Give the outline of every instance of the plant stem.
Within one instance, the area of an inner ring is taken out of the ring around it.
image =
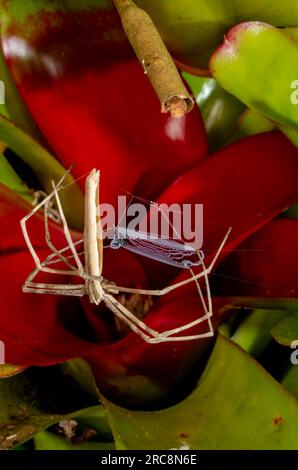
[[[114,3],[120,16],[124,30],[142,66],[161,102],[161,112],[165,113],[169,112],[173,118],[177,118],[181,117],[193,109],[194,102],[183,83],[183,82],[171,56],[161,38],[149,15],[143,10],[136,6],[132,0],[114,0]]]

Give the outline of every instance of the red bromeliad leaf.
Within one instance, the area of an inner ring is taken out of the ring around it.
[[[127,57],[113,61],[103,42],[107,32],[90,23],[92,15],[82,18],[81,13],[67,16],[60,12],[58,16],[39,14],[31,24],[41,27],[28,41],[27,21],[23,23],[25,30],[20,27],[8,28],[2,37],[6,58],[19,87],[32,113],[51,145],[65,165],[75,162],[78,177],[96,166],[102,170],[102,200],[114,202],[120,188],[133,190],[142,196],[152,197],[164,189],[165,185],[208,153],[206,138],[198,110],[178,121],[160,114],[158,102],[140,66],[135,59]],[[169,344],[153,348],[131,335],[115,343],[116,349],[113,354],[113,345],[106,346],[95,343],[111,341],[111,330],[101,316],[107,321],[111,314],[90,308],[83,311],[79,302],[72,299],[22,294],[21,286],[33,266],[29,253],[21,252],[0,259],[3,270],[8,266],[2,290],[8,293],[1,306],[1,333],[6,345],[7,360],[13,363],[45,365],[60,362],[72,357],[83,356],[91,358],[104,384],[111,376],[114,381],[134,371],[139,376],[151,369],[149,361],[145,367],[140,359],[148,356],[158,364],[161,350],[164,356],[174,359],[176,374],[168,373],[167,360],[160,369],[155,369],[153,377],[163,377],[163,384],[175,382],[181,375],[183,367],[176,364],[182,356],[184,364],[191,363],[201,345],[176,346]],[[146,280],[140,264],[130,255],[117,253],[117,259],[111,263],[107,257],[104,274],[110,279],[126,285],[146,285]],[[171,305],[153,310],[149,322],[165,330],[181,324],[181,302],[177,306]],[[183,321],[190,321],[200,315],[199,304],[196,297],[195,308],[187,308]],[[18,56],[19,48],[13,46],[21,43],[24,51],[22,57]],[[43,229],[36,246],[43,246]],[[13,268],[16,264],[22,267],[15,273]],[[39,251],[41,259],[45,257],[46,251]],[[77,40],[78,29],[82,40]],[[133,281],[128,274],[134,274]],[[82,23],[86,26],[82,32]]]
[[[182,172],[207,154],[207,141],[198,109],[178,120],[161,114],[158,101],[141,66],[133,56],[128,46],[115,39],[115,18],[111,21],[111,15],[105,16],[100,7],[80,10],[64,9],[59,1],[55,7],[51,1],[52,11],[36,7],[33,1],[28,8],[27,14],[32,13],[28,31],[28,17],[18,20],[13,15],[13,9],[6,4],[2,32],[2,43],[5,57],[22,96],[37,123],[64,166],[68,167],[75,162],[74,173],[78,178],[96,166],[102,173],[102,202],[115,202],[115,198],[123,188],[144,197],[154,197]],[[49,7],[49,2],[43,2],[44,6]]]
[[[22,252],[1,257],[1,270],[7,272],[1,287],[5,293],[2,297],[1,331],[7,346],[8,362],[22,364],[51,364],[82,355],[90,362],[100,385],[113,397],[134,395],[141,400],[148,399],[146,391],[150,390],[150,401],[167,389],[186,373],[202,351],[207,347],[209,341],[188,342],[177,344],[148,345],[131,332],[123,339],[113,341],[113,331],[110,327],[112,315],[102,309],[82,309],[78,301],[48,296],[26,295],[21,293],[21,286],[32,265],[29,253]],[[234,229],[227,247],[228,251],[279,212],[298,199],[297,184],[298,167],[297,150],[278,132],[247,139],[219,152],[200,164],[173,184],[160,199],[164,202],[202,202],[205,206],[205,247],[214,253],[227,227],[231,225]],[[173,296],[166,296],[157,302],[147,317],[148,324],[162,331],[190,322],[202,314],[197,293],[187,289],[178,289]],[[105,270],[104,274],[108,279],[127,285],[152,285],[152,281],[148,282],[141,265],[142,259],[137,259],[128,253],[107,251],[104,264]]]
[[[117,340],[113,323],[113,315],[101,307],[94,310],[85,307],[89,299],[84,299],[82,305],[78,299],[34,294],[23,294],[22,288],[23,282],[35,266],[24,241],[19,224],[20,219],[30,210],[30,206],[5,188],[0,186],[0,221],[12,230],[13,238],[9,237],[6,231],[0,231],[0,246],[4,248],[1,252],[0,265],[2,280],[0,287],[0,339],[5,343],[5,356],[8,363],[24,366],[37,365],[45,366],[62,362],[74,357],[86,357],[92,365],[105,390],[112,390],[115,396],[123,392],[122,379],[128,375],[136,376],[136,384],[140,381],[143,390],[143,382],[150,383],[161,392],[171,387],[191,365],[201,350],[206,348],[207,344],[165,345],[150,346],[132,334],[123,339]],[[106,251],[104,262],[104,276],[120,284],[131,286],[139,285],[148,286],[144,270],[139,261],[131,253],[124,252]],[[183,311],[183,321],[189,322],[201,314],[198,298],[190,299],[187,303],[181,298],[179,303],[158,307],[152,310],[149,321],[150,326],[163,330],[178,327],[181,323],[181,312]],[[30,219],[28,226],[30,236],[41,261],[50,253],[45,247],[43,219],[39,215]],[[51,232],[56,243],[66,244],[61,227],[51,223]],[[70,282],[65,276],[45,275],[46,282]],[[168,361],[159,368],[151,368],[150,364],[158,364],[161,352]],[[207,325],[202,325],[198,331],[205,329]],[[8,240],[12,240],[10,247]]]
[[[194,167],[174,182],[160,197],[157,202],[175,203],[202,203],[204,207],[204,242],[203,247],[208,253],[217,249],[224,234],[228,227],[232,227],[232,233],[227,244],[225,251],[237,245],[255,231],[298,200],[298,189],[297,185],[298,169],[298,151],[280,132],[272,132],[250,137],[224,148]]]
[[[203,251],[205,252],[207,265],[213,257],[229,227],[233,228],[222,253],[227,254],[246,238],[288,207],[298,199],[297,179],[298,175],[298,150],[278,131],[250,137],[221,150],[197,165],[174,182],[160,197],[156,202],[169,204],[176,203],[182,204],[186,203],[193,204],[200,203],[204,205],[204,234]],[[150,269],[157,285],[163,281],[165,273],[160,264],[155,264]],[[171,293],[171,297],[176,296],[177,292]]]
[[[114,203],[121,187],[145,197],[153,198],[165,189],[165,185],[193,166],[163,193],[158,202],[173,203],[204,203],[204,251],[212,257],[229,225],[234,229],[225,250],[230,250],[288,206],[298,200],[297,178],[298,174],[297,150],[277,132],[250,138],[228,147],[202,162],[197,163],[206,153],[206,140],[199,115],[196,111],[179,120],[160,115],[158,102],[139,64],[132,58],[122,56],[123,48],[113,50],[108,46],[109,29],[99,28],[92,14],[83,16],[81,11],[73,13],[53,10],[51,14],[38,11],[29,20],[32,27],[27,33],[27,18],[10,23],[9,16],[2,32],[2,40],[7,61],[23,97],[44,134],[65,166],[75,162],[78,177],[96,166],[102,171],[102,201]],[[21,287],[33,264],[16,229],[12,252],[0,257],[1,270],[5,275],[0,287],[0,330],[6,345],[7,362],[23,365],[46,365],[64,361],[69,358],[83,356],[88,359],[102,388],[113,397],[126,396],[152,401],[179,380],[208,345],[208,341],[188,342],[177,344],[148,345],[132,333],[122,339],[114,340],[112,316],[101,307],[95,310],[75,299],[22,294]],[[150,326],[162,330],[178,327],[195,319],[201,314],[198,296],[189,289],[177,290],[174,297],[166,297],[155,304],[146,320]],[[160,282],[166,282],[161,266],[145,274],[142,260],[121,252],[106,254],[104,274],[109,280],[132,286],[153,286],[158,270]],[[37,218],[33,223],[34,239],[42,259],[46,256],[43,228]],[[12,210],[3,220],[7,227],[15,227],[22,216]],[[8,248],[8,237],[1,233],[0,246]],[[21,252],[13,250],[19,245]]]
[[[65,299],[53,296],[22,293],[22,285],[35,266],[24,239],[19,222],[33,207],[0,183],[0,221],[3,228],[0,232],[0,261],[2,276],[0,314],[0,336],[6,347],[6,359],[8,363],[24,365],[53,364],[83,354],[80,350],[76,353],[76,348],[59,333],[59,327],[63,333],[63,317],[68,323],[67,310],[62,315],[59,311],[59,305],[68,305],[70,313],[75,319],[75,311],[81,312],[80,302],[76,299]],[[117,253],[110,251],[105,257],[104,276],[121,284],[134,285],[135,279],[142,285],[146,286],[146,277],[143,268],[136,258],[128,252]],[[30,239],[41,261],[45,260],[50,253],[46,245],[43,215],[39,213],[28,220],[27,227]],[[50,221],[49,227],[52,240],[57,247],[61,248],[67,245],[62,227]],[[44,274],[45,282],[66,283],[70,281],[69,277]],[[72,231],[72,236],[74,241],[78,240],[82,235]],[[98,326],[102,327],[101,340],[104,336],[104,321]],[[57,337],[53,340],[52,333]],[[128,265],[132,270],[126,270]],[[60,351],[60,344],[63,352]]]
[[[228,227],[232,225],[233,231],[224,250],[229,251],[236,247],[240,242],[298,199],[297,179],[298,175],[298,152],[280,133],[274,132],[267,135],[262,135],[244,140],[219,152],[198,165],[173,183],[157,202],[176,203],[204,203],[204,246],[209,262],[220,243]],[[165,383],[169,377],[177,377],[178,371],[174,374],[170,365],[184,364],[182,368],[184,374],[188,369],[180,356],[178,361],[177,351],[183,354],[189,365],[207,345],[206,341],[193,342],[175,345],[173,349],[167,345],[160,345],[156,348],[146,344],[130,333],[123,341],[113,344],[110,348],[112,358],[116,350],[119,352],[117,363],[123,366],[122,374],[126,371],[134,371],[130,386],[134,387],[135,376],[142,371],[146,378],[153,377],[152,383],[160,383],[161,377]],[[167,322],[167,330],[170,326],[170,319],[176,323],[177,309],[182,309],[178,313],[178,325],[184,324],[195,318],[195,312],[199,313],[197,295],[193,288],[187,289],[183,288],[158,300],[152,312],[147,317],[147,323],[156,326],[163,331],[162,323]],[[121,371],[117,377],[109,377],[103,372],[103,364],[89,357],[98,381],[111,394],[117,397],[116,386],[120,384]],[[164,271],[161,264],[148,263],[147,270],[151,285],[159,278],[158,283],[164,282]],[[164,347],[166,351],[161,355],[168,358],[165,370],[159,360],[159,356]],[[219,310],[216,301],[214,311]]]
[[[234,253],[232,253],[218,270],[217,274],[224,276],[215,280],[216,284],[214,287],[217,292],[224,292],[227,294],[263,297],[292,297],[294,298],[298,296],[298,253],[297,249],[298,231],[298,219],[276,219],[255,234],[240,245]]]
[[[55,364],[74,357],[78,357],[90,354],[100,353],[102,347],[95,344],[95,333],[88,327],[87,320],[78,299],[47,295],[27,294],[22,294],[22,286],[26,277],[34,266],[27,251],[22,251],[0,256],[0,268],[2,273],[0,318],[1,326],[1,340],[5,343],[6,362],[14,364],[27,365],[46,365]],[[106,328],[102,321],[100,326],[101,340],[107,340],[104,336]],[[44,249],[40,249],[36,251],[42,260],[49,253]],[[66,277],[62,278],[58,281],[66,283]],[[135,262],[135,273],[139,274],[136,269],[139,265]],[[100,354],[97,359],[101,360]]]
[[[27,250],[25,241],[21,231],[20,223],[21,219],[27,215],[32,210],[32,206],[22,198],[2,184],[0,184],[0,221],[1,225],[0,236],[0,254],[3,255],[19,251]],[[45,246],[44,233],[43,218],[41,214],[35,216],[30,223],[31,241],[36,248]],[[54,232],[54,236],[61,242],[64,241],[64,236],[61,227],[53,223],[50,223],[51,231]]]
[[[23,294],[21,290],[24,279],[33,265],[28,260],[28,253],[22,252],[0,257],[0,269],[4,274],[0,289],[1,299],[0,319],[1,339],[5,344],[6,360],[10,363],[17,363],[23,365],[49,365],[63,362],[74,357],[85,357],[93,368],[98,384],[112,398],[130,400],[132,395],[135,400],[156,400],[176,383],[191,367],[208,345],[209,341],[174,344],[149,345],[133,334],[113,342],[104,322],[98,318],[97,323],[97,338],[89,323],[78,299],[32,294]],[[198,298],[185,301],[182,297],[179,302],[171,303],[153,310],[150,316],[149,325],[163,330],[180,326],[182,317],[184,322],[189,322],[202,315]],[[97,309],[97,314],[112,318],[108,312]],[[42,257],[46,255],[46,250],[38,250],[38,254]],[[195,331],[202,331],[206,329],[205,324]],[[151,396],[152,388],[156,393]]]
[[[153,344],[146,343],[136,335],[130,333],[121,340],[107,346],[103,349],[110,361],[114,363],[114,368],[108,370],[105,363],[99,360],[96,354],[90,355],[86,357],[92,368],[95,378],[100,389],[105,395],[110,396],[113,400],[135,406],[147,403],[158,401],[169,392],[175,393],[175,386],[191,371],[198,360],[213,342],[210,338],[193,341]],[[182,294],[180,299],[161,305],[157,305],[147,317],[146,324],[159,331],[165,331],[191,322],[204,315],[198,296],[187,299]],[[226,299],[214,299],[214,311],[213,324],[216,329],[219,322],[221,309],[226,303]],[[208,326],[204,323],[188,330],[187,334],[198,334],[208,331]]]

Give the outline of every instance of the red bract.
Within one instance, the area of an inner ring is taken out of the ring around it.
[[[21,286],[32,265],[29,253],[23,250],[1,257],[1,271],[7,273],[1,285],[1,332],[7,347],[7,361],[25,365],[36,364],[41,365],[52,364],[83,355],[91,364],[100,386],[115,399],[125,396],[126,401],[153,400],[179,380],[189,369],[209,343],[205,341],[187,342],[178,344],[149,345],[130,332],[124,339],[116,339],[111,328],[111,314],[99,308],[95,310],[88,307],[85,311],[77,300],[21,293]],[[171,202],[202,202],[206,205],[205,210],[206,229],[204,246],[213,253],[229,224],[235,229],[228,245],[229,250],[291,203],[298,199],[298,189],[296,184],[298,173],[297,150],[277,132],[251,138],[217,153],[195,167],[170,186],[163,194],[162,201]],[[189,322],[201,314],[198,296],[192,289],[183,288],[157,301],[146,318],[149,325],[161,330],[173,328]],[[146,275],[141,263],[145,264],[148,274],[152,273],[142,258],[135,258],[129,253],[105,250],[104,275],[109,279],[127,285],[154,285]],[[157,395],[151,396],[152,389],[144,388],[144,380],[152,385]],[[134,385],[128,390],[125,380],[128,376]],[[12,213],[12,221],[6,220],[7,224],[16,224],[16,216]],[[36,218],[32,228],[43,231],[36,226],[42,223]],[[215,305],[221,306],[223,302],[215,299]],[[0,238],[6,238],[3,232]],[[157,265],[160,271],[163,265]],[[275,186],[276,191],[269,190]]]
[[[247,237],[297,200],[298,151],[280,132],[273,132],[245,139],[221,150],[190,170],[171,185],[160,197],[157,202],[163,202],[169,204],[179,201],[179,203],[202,203],[204,207],[204,239],[203,248],[207,256],[207,264],[213,256],[225,234],[228,227],[232,227],[232,232],[224,248],[224,253],[228,253]]]
[[[9,189],[0,183],[0,219],[1,223],[0,238],[0,251],[1,255],[27,250],[24,238],[21,236],[20,225],[20,220],[33,208],[30,205]],[[32,224],[32,242],[37,249],[45,246],[44,237],[43,218],[41,214],[38,214],[34,219]],[[63,233],[61,227],[51,223],[51,228],[58,242],[64,239]]]
[[[8,227],[0,231],[1,297],[0,314],[1,340],[5,342],[6,350],[6,360],[12,364],[33,365],[45,365],[54,364],[73,357],[81,356],[89,352],[87,345],[93,350],[93,345],[76,337],[70,332],[77,329],[76,320],[80,320],[80,314],[84,321],[84,317],[79,301],[52,296],[36,295],[26,295],[22,293],[22,286],[27,276],[33,268],[34,264],[22,235],[19,222],[29,211],[32,207],[6,188],[0,184],[0,213],[1,227]],[[112,260],[113,251],[106,258],[105,273],[107,277],[113,273],[115,281],[122,283],[126,282],[130,285],[134,285],[134,277],[145,286],[146,278],[143,269],[139,262],[129,253],[123,252],[118,255],[116,260]],[[44,224],[42,216],[38,215],[30,219],[28,230],[32,242],[42,262],[49,253],[45,241]],[[62,227],[50,222],[50,230],[52,238],[57,246],[65,246],[66,242]],[[52,282],[70,282],[66,277],[52,277]],[[103,321],[97,333],[104,337]],[[73,321],[68,330],[68,311]],[[128,264],[134,270],[130,271],[124,269]],[[79,234],[72,233],[73,239],[78,239]],[[122,269],[117,265],[121,259]]]
[[[29,254],[19,228],[19,220],[30,210],[28,206],[2,186],[0,186],[1,213],[0,217],[17,235],[18,242],[0,256],[0,269],[3,274],[0,289],[1,302],[0,307],[0,323],[1,339],[5,344],[6,362],[24,365],[49,365],[63,362],[74,357],[84,357],[89,360],[102,387],[115,398],[120,394],[123,400],[127,392],[123,394],[121,382],[125,376],[135,377],[137,387],[138,381],[152,383],[152,387],[156,389],[156,394],[150,398],[154,399],[181,377],[208,343],[169,345],[158,345],[153,348],[132,334],[121,340],[116,341],[113,333],[111,314],[100,307],[92,311],[90,304],[86,309],[87,298],[82,304],[76,299],[22,293],[22,284],[33,267],[33,262]],[[146,277],[139,261],[127,252],[106,251],[104,266],[104,274],[107,278],[128,286],[147,285]],[[177,327],[181,321],[181,313],[186,308],[183,321],[191,321],[201,314],[200,305],[197,298],[185,301],[181,298],[179,303],[158,307],[153,310],[148,322],[151,326],[162,330]],[[42,261],[49,254],[45,247],[43,221],[41,217],[35,216],[29,226],[29,233],[37,249],[37,253]],[[62,228],[51,223],[51,232],[56,243],[65,244]],[[152,367],[159,364],[161,353],[167,361],[161,368]],[[7,239],[7,233],[0,231],[0,246]],[[141,389],[147,398],[151,391]],[[68,282],[67,278],[60,278],[58,282]],[[201,326],[199,331],[205,327]]]
[[[75,162],[74,173],[78,178],[95,167],[100,168],[102,176],[101,201],[115,203],[116,197],[122,189],[133,192],[143,197],[153,198],[170,182],[207,154],[207,141],[198,109],[178,120],[160,113],[159,103],[142,67],[127,46],[124,54],[123,48],[116,44],[112,55],[107,30],[99,27],[91,14],[58,11],[54,13],[38,12],[30,21],[33,25],[28,35],[27,24],[13,23],[13,27],[2,30],[2,42],[5,56],[22,96],[37,123],[61,162],[67,167]],[[85,24],[82,32],[77,24]]]
[[[157,201],[170,204],[174,202],[195,204],[199,202],[204,204],[204,248],[207,252],[216,250],[227,227],[232,227],[232,233],[228,241],[225,251],[240,243],[244,239],[279,213],[285,210],[297,200],[298,150],[279,132],[271,132],[250,137],[224,148],[194,167],[170,185]]]
[[[28,22],[11,24],[7,16],[2,31],[2,42],[7,61],[24,99],[51,146],[65,166],[75,162],[75,174],[79,177],[96,166],[102,173],[102,201],[114,203],[121,187],[144,197],[157,198],[157,202],[174,203],[204,203],[204,247],[209,262],[229,226],[234,229],[225,249],[229,251],[291,204],[298,200],[298,165],[297,150],[278,133],[256,136],[233,145],[206,159],[206,139],[198,109],[179,121],[160,114],[158,102],[140,65],[123,48],[122,38],[116,48],[111,48],[113,27],[100,28],[93,14],[56,12],[46,13],[34,12],[27,32]],[[0,244],[6,251],[0,259],[3,280],[0,285],[0,332],[6,347],[6,361],[24,365],[47,365],[61,362],[73,357],[84,356],[92,366],[99,385],[112,397],[136,403],[153,401],[165,393],[190,370],[194,362],[209,343],[205,341],[148,345],[132,332],[122,339],[116,338],[112,314],[100,307],[95,309],[88,304],[88,299],[80,300],[21,293],[21,285],[33,266],[17,225],[23,214],[16,201],[10,200],[0,192],[2,224],[13,229],[13,237],[0,231]],[[130,286],[154,286],[163,284],[181,273],[164,270],[161,264],[149,265],[145,260],[121,251],[113,252],[105,249],[104,274],[109,280]],[[161,330],[177,327],[193,320],[201,314],[198,296],[194,290],[185,288],[156,302],[146,318],[149,325]],[[33,239],[42,259],[45,253],[42,222],[37,216],[32,222]],[[61,243],[61,229],[53,227]],[[222,301],[215,298],[215,314]],[[7,214],[8,203],[13,210]]]
[[[2,44],[8,64],[25,101],[52,148],[66,167],[75,162],[74,174],[79,178],[94,167],[101,169],[101,201],[116,203],[116,197],[123,188],[144,197],[153,198],[181,173],[207,154],[207,141],[198,109],[179,121],[160,114],[158,101],[140,65],[132,56],[127,44],[123,47],[118,44],[111,47],[110,39],[116,37],[111,33],[115,21],[109,22],[105,16],[102,28],[98,27],[99,16],[82,12],[39,13],[30,19],[31,28],[28,32],[28,21],[10,23],[9,8],[7,4],[8,14],[2,32]],[[117,370],[132,371],[137,357],[143,357],[142,351],[149,347],[138,340],[133,352],[120,368],[121,355],[109,349],[105,354],[105,348],[77,338],[64,331],[68,329],[78,334],[77,325],[82,317],[87,330],[84,335],[92,341],[105,342],[111,339],[111,328],[99,317],[112,315],[87,307],[83,316],[78,311],[78,302],[69,304],[63,299],[53,298],[47,305],[47,297],[33,301],[39,304],[31,311],[30,302],[34,295],[24,296],[21,292],[21,285],[32,266],[31,262],[24,264],[24,256],[17,254],[22,257],[23,269],[18,272],[13,285],[17,290],[9,322],[3,328],[4,339],[7,344],[7,360],[14,363],[42,365],[59,362],[75,356],[92,356],[104,383],[107,377],[117,377]],[[106,256],[104,273],[109,279],[128,285],[146,285],[146,278],[139,262],[130,255],[117,253],[111,256],[117,259],[112,262]],[[174,311],[167,309],[167,316],[161,317],[158,308],[149,321],[176,326],[180,325],[181,307]],[[190,309],[186,316],[193,320],[200,313]],[[53,353],[56,345],[51,332],[57,332],[57,356]],[[164,380],[176,381],[180,373],[177,366],[177,374]],[[170,354],[175,348],[170,345],[162,349]],[[138,374],[142,373],[141,362],[137,363]],[[157,346],[154,350],[157,358],[161,349]],[[22,326],[29,316],[30,324]],[[181,355],[185,354],[184,350],[192,348],[181,348]],[[162,371],[155,371],[157,376],[163,375]],[[4,306],[10,310],[8,299]],[[44,314],[38,315],[40,309],[44,309]],[[11,277],[7,276],[7,282],[11,283]],[[31,313],[22,316],[22,311]],[[4,258],[4,265],[10,261]]]
[[[235,296],[242,295],[246,296],[269,297],[291,297],[293,298],[298,297],[298,252],[297,248],[298,232],[298,219],[276,219],[268,224],[261,230],[241,244],[233,254],[231,254],[219,269],[217,274],[224,277],[219,277],[214,286],[218,292],[224,292]]]

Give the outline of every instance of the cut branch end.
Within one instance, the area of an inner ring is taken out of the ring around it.
[[[115,5],[121,18],[123,28],[133,48],[161,103],[161,111],[165,113],[169,112],[173,118],[177,118],[181,117],[192,110],[194,105],[194,101],[188,92],[185,86],[174,62],[170,54],[162,40],[159,33],[148,14],[143,10],[136,6],[132,0],[114,0]]]

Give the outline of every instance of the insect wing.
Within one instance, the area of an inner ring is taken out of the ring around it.
[[[181,268],[188,268],[201,265],[204,256],[202,251],[198,252],[191,246],[182,242],[171,239],[167,239],[163,238],[143,232],[136,231],[129,229],[118,227],[115,230],[115,234],[110,246],[115,249],[120,248],[124,248],[141,256],[145,257],[173,266]]]

